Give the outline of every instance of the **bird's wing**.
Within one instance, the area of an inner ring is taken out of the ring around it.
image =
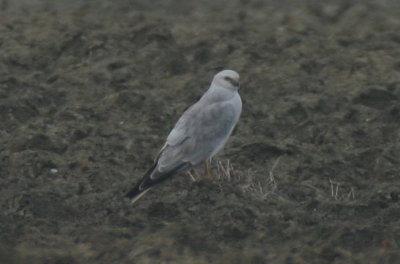
[[[166,141],[166,145],[173,146],[178,144],[185,140],[188,136],[187,129],[189,124],[193,122],[193,118],[196,114],[197,112],[201,111],[201,109],[198,104],[198,102],[190,107],[184,112],[175,125],[168,136]]]
[[[172,170],[180,166],[184,163],[188,163],[194,165],[209,158],[216,150],[221,148],[225,143],[237,121],[236,112],[234,106],[228,101],[218,102],[206,106],[195,104],[182,115],[168,137],[165,145],[158,157],[157,164],[154,173],[150,176],[153,180]]]

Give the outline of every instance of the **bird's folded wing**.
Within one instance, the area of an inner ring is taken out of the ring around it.
[[[235,124],[235,110],[233,105],[228,102],[220,102],[201,107],[195,105],[187,110],[181,117],[168,137],[167,141],[158,158],[158,165],[156,169],[160,172],[166,172],[173,169],[183,163],[189,163],[194,165],[208,158],[215,149],[219,148],[221,144],[224,144],[232,129]],[[155,173],[153,177],[157,177]]]

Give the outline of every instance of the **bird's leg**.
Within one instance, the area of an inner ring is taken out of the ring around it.
[[[212,175],[209,161],[207,159],[205,162],[205,174],[207,175],[207,179],[210,180],[212,179]]]
[[[196,179],[192,173],[191,170],[188,170],[187,172],[191,178],[193,182],[196,182]]]

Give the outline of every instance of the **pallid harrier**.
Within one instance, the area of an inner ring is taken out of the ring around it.
[[[185,170],[204,162],[206,163],[207,174],[211,175],[207,161],[222,149],[239,119],[241,113],[242,105],[241,99],[238,92],[239,86],[239,77],[238,73],[232,70],[223,70],[215,75],[209,89],[203,95],[200,100],[187,109],[181,116],[168,136],[166,142],[157,156],[153,165],[145,174],[142,178],[126,195],[134,202],[147,192],[154,185],[167,179],[179,171]]]

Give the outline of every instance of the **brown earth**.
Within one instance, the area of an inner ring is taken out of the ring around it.
[[[301,5],[286,1],[161,1],[76,1],[2,0],[0,7],[0,263],[320,263],[400,263],[400,1],[302,1]],[[214,161],[214,180],[193,182],[183,173],[158,186],[133,205],[122,196],[145,172],[179,115],[207,89],[213,75],[221,68],[232,68],[241,73],[243,112],[237,128],[224,150]],[[217,169],[216,159],[226,166],[228,159],[233,168],[229,173]]]

